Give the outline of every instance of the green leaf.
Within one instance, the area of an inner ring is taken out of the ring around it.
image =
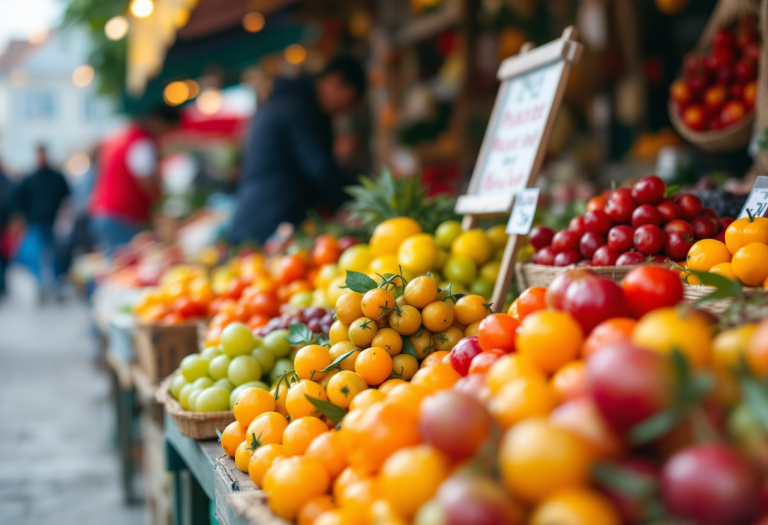
[[[632,445],[640,445],[649,443],[662,436],[671,430],[680,423],[685,415],[685,410],[678,406],[674,406],[653,415],[631,429],[629,433],[629,440]]]
[[[338,423],[346,415],[347,411],[344,409],[328,401],[315,398],[305,394],[305,396],[310,403],[324,416],[328,418],[335,423]]]
[[[741,284],[736,281],[733,281],[723,276],[714,273],[690,270],[686,270],[700,279],[702,285],[715,287],[715,290],[709,294],[695,301],[692,306],[719,299],[732,298],[739,300],[743,299],[743,290]]]
[[[680,185],[670,185],[666,187],[664,194],[664,198],[668,198],[678,194],[681,188]]]
[[[649,498],[656,492],[658,488],[657,483],[653,479],[621,467],[613,463],[605,462],[598,462],[592,469],[591,473],[594,480],[598,482],[601,486],[612,489],[621,494],[636,500],[641,500]]]
[[[330,337],[323,333],[320,333],[315,336],[315,343],[321,346],[330,346]]]
[[[412,356],[418,360],[418,356],[414,346],[410,338],[406,336],[402,338],[402,353]]]
[[[360,351],[357,349],[353,349],[338,357],[330,364],[319,372],[328,372],[336,368],[340,369],[340,365],[344,360],[350,356],[355,352]]]
[[[742,357],[742,362],[738,373],[742,392],[746,404],[748,408],[765,432],[768,432],[768,394],[763,386],[751,374]]]
[[[345,282],[346,286],[342,287],[358,293],[364,294],[370,290],[375,289],[379,286],[377,284],[374,280],[364,273],[351,271],[347,270]]]
[[[303,324],[291,324],[289,327],[289,335],[285,337],[285,340],[295,346],[312,344],[314,340],[314,336],[313,332],[309,330],[307,326]]]
[[[219,443],[220,442],[223,436],[222,432],[217,428],[216,427],[215,431],[217,435]]]

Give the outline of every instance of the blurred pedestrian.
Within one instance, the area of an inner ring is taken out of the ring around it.
[[[178,126],[181,116],[178,108],[163,106],[144,116],[136,119],[125,131],[103,143],[100,153],[100,164],[89,206],[89,212],[92,232],[98,246],[111,254],[117,246],[127,243],[149,223],[152,206],[161,199],[161,188],[158,169],[158,140]]]
[[[322,73],[314,79],[276,79],[270,96],[252,118],[245,148],[242,172],[230,234],[233,242],[255,241],[263,243],[283,221],[297,225],[306,219],[307,211],[323,203],[336,209],[349,197],[343,188],[354,183],[354,178],[341,167],[334,156],[332,117],[351,111],[363,97],[367,86],[366,73],[361,63],[350,57],[338,57],[330,61]]]
[[[50,167],[45,147],[41,145],[37,147],[37,170],[24,178],[19,185],[12,207],[21,214],[26,222],[26,231],[19,252],[19,259],[26,264],[38,282],[40,300],[44,299],[46,290],[50,288],[45,282],[50,278],[57,293],[58,291],[59,264],[56,255],[56,247],[53,226],[63,202],[70,194],[70,189],[64,175]]]
[[[0,297],[7,292],[5,275],[10,258],[10,251],[9,246],[5,246],[4,240],[10,216],[12,197],[14,189],[13,184],[5,174],[1,162],[0,165]]]

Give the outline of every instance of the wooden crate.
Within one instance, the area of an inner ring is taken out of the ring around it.
[[[192,323],[167,326],[137,322],[134,329],[134,341],[138,364],[152,384],[156,385],[178,368],[183,358],[198,351],[198,323]]]

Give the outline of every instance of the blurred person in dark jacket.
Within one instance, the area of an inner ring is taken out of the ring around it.
[[[6,175],[0,163],[0,240],[1,242],[9,222],[14,185]],[[0,242],[0,297],[6,293],[6,284],[5,275],[9,261],[9,253],[6,253],[5,246]]]
[[[13,204],[14,209],[22,215],[26,222],[26,232],[20,248],[19,257],[28,267],[38,281],[40,298],[44,299],[47,277],[45,273],[49,273],[56,287],[59,274],[53,226],[59,211],[64,201],[70,194],[70,188],[63,174],[50,167],[44,146],[37,146],[37,170],[24,178],[18,186]]]
[[[361,63],[351,57],[337,57],[331,61],[320,75],[313,79],[276,79],[271,96],[257,111],[251,120],[244,155],[242,171],[230,233],[232,242],[256,241],[262,243],[274,232],[280,223],[286,222],[297,225],[306,218],[307,211],[323,203],[336,210],[348,197],[343,188],[356,180],[338,164],[334,156],[332,117],[348,112],[356,106],[364,96],[367,86],[366,73]]]

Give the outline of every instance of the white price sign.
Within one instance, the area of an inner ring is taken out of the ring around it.
[[[492,127],[486,156],[481,160],[482,164],[479,174],[479,182],[476,193],[480,195],[491,194],[513,194],[518,190],[526,187],[532,172],[554,101],[563,73],[565,61],[557,61],[510,79],[502,96],[501,110]]]
[[[765,217],[768,210],[768,177],[764,176],[758,176],[752,190],[749,195],[747,201],[741,211],[738,218],[744,218],[749,216],[750,214],[754,217]]]
[[[512,212],[506,230],[508,234],[526,235],[530,232],[537,206],[540,190],[538,187],[521,190],[516,193]]]

